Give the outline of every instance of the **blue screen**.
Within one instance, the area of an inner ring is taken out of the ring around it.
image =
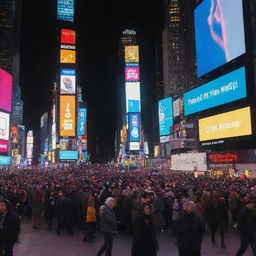
[[[74,0],[58,0],[57,11],[57,18],[60,20],[70,21],[73,22],[74,20]]]
[[[159,123],[159,130],[160,136],[170,135],[170,127],[173,126],[173,107],[172,98],[167,98],[162,100],[161,99],[158,103],[158,107]]]
[[[80,108],[78,112],[78,135],[86,135],[86,129],[85,131],[86,126],[87,118],[86,120],[87,113],[87,109],[85,108]]]
[[[243,8],[242,0],[227,0],[223,1],[219,0],[204,0],[195,10],[195,16],[194,14],[195,24],[196,54],[197,62],[197,72],[199,77],[223,65],[245,53],[245,40],[244,31]]]
[[[129,100],[128,98],[128,112],[140,112],[140,101],[138,100]]]
[[[78,151],[60,151],[60,159],[63,160],[77,160],[78,158]]]
[[[214,107],[237,100],[246,97],[247,93],[246,92],[246,86],[245,67],[242,67],[217,79],[205,84],[184,94],[184,109],[185,115],[193,114],[194,113]]]
[[[130,142],[140,142],[140,114],[138,113],[132,113],[130,114],[129,115],[129,134]]]
[[[0,156],[0,165],[7,165],[11,164],[11,157],[7,156]]]

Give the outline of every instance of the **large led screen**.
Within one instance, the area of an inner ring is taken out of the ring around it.
[[[61,149],[60,154],[60,160],[77,160],[78,158],[78,151],[62,151]]]
[[[140,114],[138,113],[131,113],[128,118],[129,124],[129,134],[130,142],[140,142]]]
[[[76,92],[76,71],[73,69],[61,69],[60,84],[60,94],[75,94]]]
[[[76,42],[76,32],[74,30],[62,29],[61,30],[61,43],[64,44],[75,44]]]
[[[133,113],[140,112],[141,112],[140,95],[140,83],[138,82],[126,82],[125,87],[126,85],[126,112],[128,113],[135,112]]]
[[[191,114],[214,107],[240,99],[241,99],[247,96],[246,89],[246,81],[245,68],[243,67],[203,85],[184,94],[184,105],[185,115]]]
[[[245,53],[245,40],[244,29],[243,6],[243,0],[204,0],[195,10],[195,29],[196,47],[197,69],[199,77],[221,66]]]
[[[11,157],[9,156],[0,156],[0,165],[7,165],[11,164]]]
[[[87,109],[85,108],[80,108],[78,112],[78,135],[85,135],[86,133],[86,127],[87,117],[86,119],[87,115]]]
[[[11,112],[12,100],[12,76],[8,73],[2,69],[0,69],[0,109],[10,112]]]
[[[128,81],[139,81],[140,79],[140,68],[138,67],[125,67],[125,80]]]
[[[9,141],[0,139],[0,152],[4,152],[4,153],[8,152],[8,142]]]
[[[172,98],[168,98],[161,100],[158,102],[158,106],[159,124],[159,130],[160,136],[170,135],[170,127],[173,126],[173,111],[172,109],[173,105]]]
[[[138,46],[125,46],[125,61],[126,63],[130,63],[139,62],[139,50]]]
[[[60,50],[60,63],[69,63],[73,64],[76,63],[76,51],[70,50]]]
[[[75,96],[60,96],[60,136],[72,136],[70,137],[76,136],[76,100]]]
[[[10,119],[10,115],[6,113],[0,112],[0,139],[9,141],[9,127]]]
[[[58,0],[57,5],[57,19],[62,20],[69,21],[73,22],[74,20],[74,0]]]
[[[221,114],[201,119],[199,119],[199,141],[203,141],[235,137],[243,136],[252,134],[251,115],[250,107],[245,107],[247,108],[242,108],[237,110],[228,112]]]

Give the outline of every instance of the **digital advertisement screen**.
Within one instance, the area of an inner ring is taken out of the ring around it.
[[[125,83],[126,91],[126,112],[128,113],[135,112],[133,113],[140,112],[141,112],[140,94],[140,82],[127,82]]]
[[[139,62],[139,47],[137,46],[125,46],[125,62],[128,63]]]
[[[74,96],[60,96],[60,136],[72,136],[70,137],[76,136],[76,97]]]
[[[173,105],[172,98],[168,98],[161,100],[158,102],[158,106],[159,124],[159,130],[160,136],[170,135],[170,127],[173,126],[173,109],[172,111]]]
[[[0,152],[6,153],[7,151],[8,153],[8,142],[9,141],[0,139]]]
[[[60,63],[69,63],[73,64],[76,63],[76,51],[70,50],[60,50]]]
[[[74,0],[58,0],[57,5],[57,19],[67,21],[73,22],[74,20]]]
[[[0,165],[7,165],[11,164],[11,157],[9,156],[0,156]]]
[[[84,135],[86,134],[86,130],[87,114],[87,109],[85,108],[80,108],[78,112],[78,135]]]
[[[78,158],[78,151],[62,151],[61,149],[60,154],[60,160],[77,160]]]
[[[130,113],[128,117],[129,123],[129,134],[130,142],[140,142],[140,114],[138,113]]]
[[[247,97],[246,87],[246,83],[245,66],[232,72],[227,74],[188,92],[184,93],[184,105],[185,115],[193,114],[194,113],[234,101],[240,99]]]
[[[244,17],[243,16],[243,0],[204,0],[195,10],[194,17],[195,29],[196,47],[197,69],[198,77],[199,77],[223,65],[245,53]]]
[[[139,81],[140,79],[140,68],[138,67],[125,67],[125,80],[128,81]]]
[[[76,92],[76,71],[73,69],[61,69],[60,84],[60,94],[75,94]]]
[[[76,44],[76,32],[74,30],[62,29],[61,30],[61,43],[64,44]]]
[[[10,112],[11,112],[12,104],[12,75],[11,75],[2,69],[0,69],[0,109]]]
[[[9,141],[9,130],[10,116],[9,114],[2,112],[0,112],[0,139]]]
[[[250,135],[252,134],[251,115],[250,107],[245,107],[247,108],[242,108],[237,110],[228,112],[221,114],[201,119],[199,119],[199,140],[202,141],[212,140],[226,138],[236,137]]]
[[[130,142],[129,148],[131,151],[135,150],[137,150],[135,151],[140,150],[140,142]]]

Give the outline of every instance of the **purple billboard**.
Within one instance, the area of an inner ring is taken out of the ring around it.
[[[11,112],[12,100],[12,75],[11,75],[2,69],[0,69],[0,109],[10,112]]]

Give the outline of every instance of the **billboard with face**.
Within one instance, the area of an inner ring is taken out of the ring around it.
[[[61,43],[64,44],[76,44],[76,32],[73,30],[65,29],[61,29]]]
[[[0,109],[10,112],[11,112],[12,102],[12,75],[11,75],[2,69],[0,69]]]
[[[75,94],[76,92],[76,71],[73,69],[61,69],[60,84],[60,94]]]
[[[65,50],[61,49],[60,52],[60,63],[66,63],[75,64],[76,62],[76,51],[70,50]]]
[[[139,50],[138,46],[125,46],[125,62],[128,63],[134,63],[139,62]]]
[[[137,113],[141,111],[140,96],[140,83],[138,82],[126,82],[125,86],[126,88],[126,111],[127,113],[131,113],[132,112]]]
[[[9,114],[2,112],[0,112],[0,139],[9,141],[9,130],[10,116]]]
[[[125,80],[128,81],[139,81],[140,79],[140,68],[138,67],[125,67]]]

